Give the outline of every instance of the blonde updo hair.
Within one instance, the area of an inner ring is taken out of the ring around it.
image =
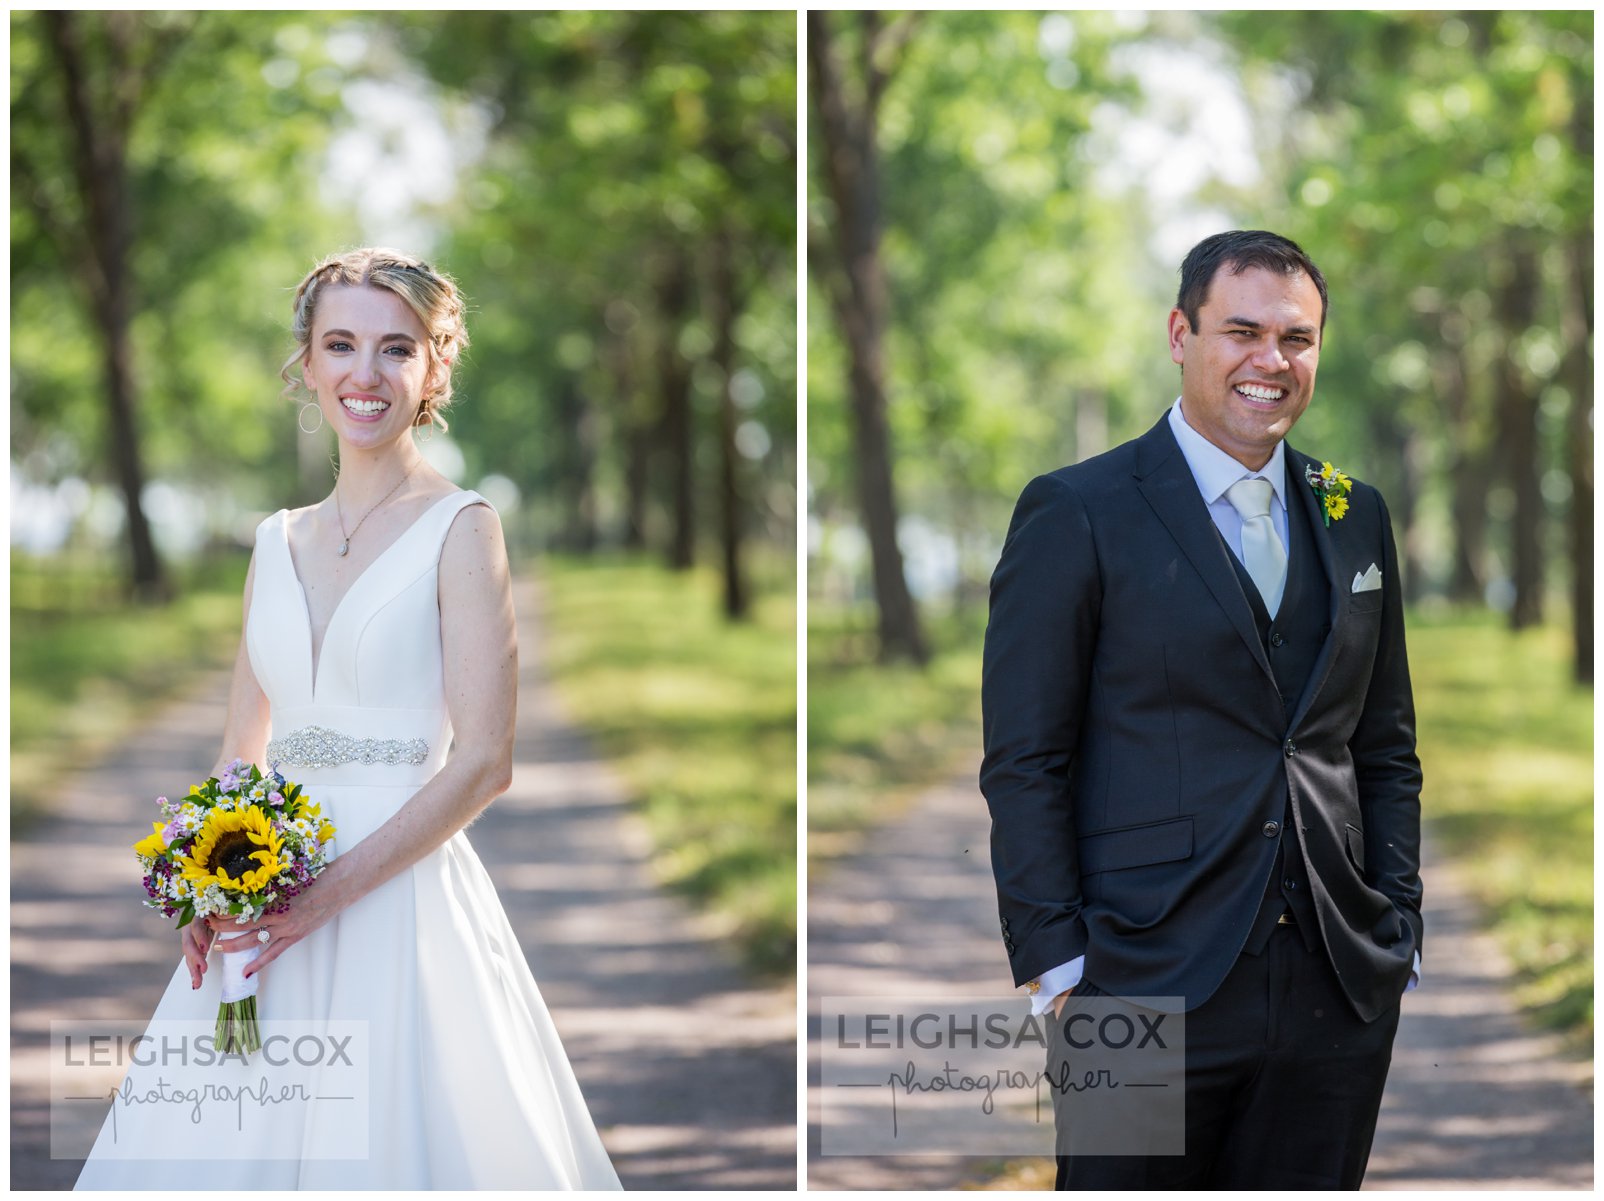
[[[404,301],[427,331],[429,369],[445,364],[440,384],[424,396],[414,426],[437,425],[442,432],[449,428],[441,412],[452,401],[451,370],[460,351],[468,345],[463,299],[453,280],[416,257],[388,248],[369,247],[333,255],[320,262],[301,282],[294,295],[292,332],[297,348],[280,369],[287,396],[305,382],[290,370],[304,362],[309,354],[318,298],[326,287],[338,286],[371,286],[391,291]]]

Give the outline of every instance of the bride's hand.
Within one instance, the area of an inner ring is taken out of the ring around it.
[[[192,989],[198,989],[207,966],[207,955],[214,938],[213,931],[205,921],[191,921],[179,931],[181,949],[192,979]]]
[[[249,925],[239,925],[233,917],[213,915],[206,920],[218,934],[217,949],[225,955],[261,946],[261,954],[245,968],[244,976],[250,978],[269,964],[288,948],[306,937],[335,915],[327,892],[321,895],[315,883],[291,900],[288,912],[266,914]],[[266,930],[269,936],[265,944],[260,941],[260,932]]]

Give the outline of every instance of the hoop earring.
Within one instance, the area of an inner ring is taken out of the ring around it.
[[[300,410],[298,416],[298,426],[303,433],[312,434],[321,429],[324,421],[321,410],[316,401],[309,401]],[[316,425],[309,429],[304,424],[304,415],[306,408],[313,408],[317,413],[318,417]]]

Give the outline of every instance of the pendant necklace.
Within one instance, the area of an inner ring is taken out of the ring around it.
[[[339,501],[337,484],[335,490],[336,509],[343,539],[337,551],[337,556],[344,557],[348,554],[350,540],[369,516],[395,493],[417,468],[418,464],[414,464],[401,478],[396,485],[368,510],[347,535],[343,522],[343,515]]]

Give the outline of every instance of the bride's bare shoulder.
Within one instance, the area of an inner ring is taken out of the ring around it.
[[[497,511],[480,497],[472,503],[463,505],[448,528],[442,552],[442,565],[450,575],[471,574],[481,569],[505,570],[507,558],[503,529]]]

